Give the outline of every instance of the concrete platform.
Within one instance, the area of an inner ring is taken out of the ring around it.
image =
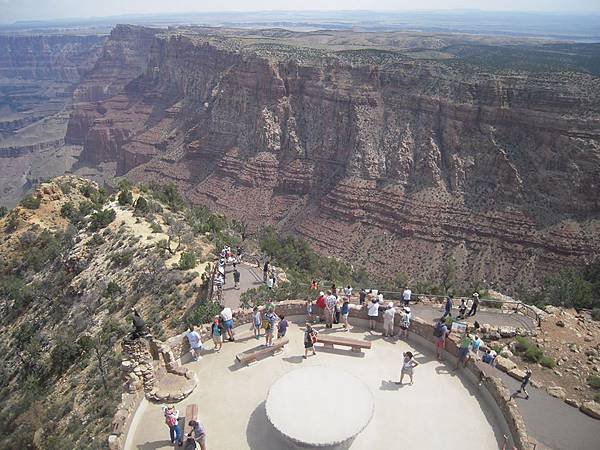
[[[176,405],[183,414],[188,403],[198,403],[199,417],[206,427],[208,448],[212,450],[281,450],[295,447],[270,424],[265,412],[265,401],[270,387],[280,377],[298,368],[320,366],[340,369],[361,380],[370,391],[375,406],[372,419],[348,447],[354,450],[368,450],[388,448],[431,449],[491,450],[501,448],[506,425],[494,405],[486,403],[477,386],[444,364],[438,362],[430,351],[416,344],[384,339],[379,335],[355,327],[345,336],[372,341],[372,350],[359,354],[347,350],[317,349],[317,355],[303,359],[302,318],[287,318],[291,321],[287,336],[290,340],[283,354],[268,358],[246,368],[235,362],[235,354],[260,344],[252,337],[247,325],[237,329],[237,341],[224,343],[221,353],[206,354],[201,361],[188,363],[198,373],[198,387],[187,399]],[[125,450],[173,450],[160,407],[144,400],[135,417],[125,446]],[[337,382],[327,385],[318,383],[310,387],[302,387],[303,403],[318,409],[336,405],[342,398],[352,398],[353,392]],[[411,350],[420,364],[415,370],[413,385],[396,385],[400,375],[402,352]],[[292,410],[300,405],[290,399],[287,406]]]
[[[374,406],[373,397],[368,387],[359,379],[340,369],[322,366],[313,366],[294,370],[282,376],[270,387],[265,406],[267,418],[273,426],[294,444],[317,447],[329,447],[341,444],[353,438],[365,428],[373,416]],[[352,395],[332,396],[331,401],[323,401],[317,407],[307,398],[306,393],[312,391],[313,386],[334,386],[341,392],[348,392]]]

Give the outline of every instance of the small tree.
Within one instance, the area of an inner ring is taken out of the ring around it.
[[[121,190],[118,196],[118,203],[122,206],[129,205],[133,204],[133,196],[130,190]]]
[[[35,210],[33,209],[38,209],[41,203],[41,199],[38,197],[34,196],[30,194],[23,198],[22,203],[21,201],[22,206],[28,209]]]
[[[180,258],[179,265],[179,269],[184,270],[188,270],[193,268],[197,265],[197,261],[195,253],[192,251],[187,251],[182,253]]]
[[[100,229],[104,228],[108,225],[113,222],[116,217],[116,212],[112,208],[104,209],[103,210],[97,211],[92,214],[90,223],[89,227],[90,231],[96,231]]]
[[[148,213],[150,209],[147,200],[142,196],[140,196],[137,200],[135,204],[135,213],[140,215],[144,215]]]
[[[182,244],[191,240],[190,231],[188,227],[184,223],[180,221],[175,221],[174,224],[171,220],[172,223],[167,234],[168,234],[168,240],[164,240],[159,242],[158,246],[166,250],[171,254],[175,254],[180,248]]]

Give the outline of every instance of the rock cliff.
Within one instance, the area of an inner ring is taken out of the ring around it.
[[[357,33],[359,45],[351,46],[352,33],[333,33],[277,33],[183,28],[155,33],[127,28],[113,31],[101,60],[89,77],[105,86],[124,86],[107,93],[107,99],[80,104],[70,122],[67,139],[84,144],[83,156],[88,162],[117,161],[118,172],[137,180],[175,181],[188,198],[254,224],[270,223],[304,236],[324,252],[348,258],[375,273],[405,272],[415,278],[436,278],[448,257],[456,260],[459,278],[513,286],[534,281],[544,272],[598,256],[600,161],[600,85],[598,75],[582,70],[529,71],[513,69],[509,63],[475,64],[455,51],[458,38],[478,46],[467,38],[440,35],[439,39],[409,39],[392,33],[371,46],[363,44],[364,34]],[[116,75],[105,67],[121,67],[122,51],[106,52],[117,47],[130,51],[128,69]],[[533,60],[544,44],[530,54]]]

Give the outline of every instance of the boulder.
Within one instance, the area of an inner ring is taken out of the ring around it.
[[[560,309],[556,307],[549,305],[548,305],[544,307],[545,312],[549,314],[555,314],[560,313]]]
[[[502,338],[510,338],[516,336],[516,329],[513,327],[502,327],[499,329],[499,333]]]
[[[598,403],[594,401],[589,401],[585,402],[581,405],[580,410],[584,413],[596,419],[600,419],[600,403]]]
[[[501,336],[498,332],[491,332],[487,333],[483,336],[484,340],[498,340],[502,337]]]
[[[563,320],[558,320],[557,322],[556,320],[556,325],[560,327],[565,327],[565,324]]]
[[[518,381],[522,381],[525,376],[525,372],[522,370],[516,367],[509,371],[508,370],[508,374],[512,377],[518,380]]]
[[[496,367],[505,372],[508,372],[512,370],[518,366],[514,363],[514,362],[507,358],[501,357],[503,356],[498,355],[495,359],[495,363]]]
[[[548,394],[552,396],[560,399],[563,400],[566,398],[566,393],[565,389],[559,386],[548,386],[547,389]]]
[[[567,404],[576,408],[578,408],[581,406],[579,402],[577,400],[569,398],[566,398],[565,401]]]
[[[505,358],[511,358],[515,355],[509,349],[505,347],[500,351],[500,355]]]

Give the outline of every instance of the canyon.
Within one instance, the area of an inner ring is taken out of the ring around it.
[[[548,272],[593,261],[600,253],[600,66],[598,44],[575,44],[529,39],[401,32],[373,33],[342,31],[297,32],[278,29],[258,30],[197,27],[148,28],[118,24],[108,36],[69,37],[56,49],[42,37],[25,38],[19,43],[0,37],[0,63],[4,97],[0,144],[2,200],[9,203],[36,181],[63,171],[108,181],[118,176],[140,183],[174,183],[191,203],[201,204],[247,224],[252,231],[268,224],[305,238],[322,253],[338,256],[380,277],[404,271],[412,282],[441,279],[450,269],[461,284],[477,283],[508,291],[535,284]],[[49,54],[46,60],[34,57],[14,63],[14,52],[33,54]],[[27,110],[27,97],[43,94],[48,97]],[[18,188],[9,189],[17,178],[22,180]]]

